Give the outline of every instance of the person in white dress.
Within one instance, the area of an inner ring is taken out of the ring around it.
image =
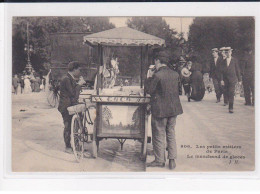
[[[30,76],[25,76],[24,81],[24,93],[27,94],[32,92],[31,83],[29,77]]]

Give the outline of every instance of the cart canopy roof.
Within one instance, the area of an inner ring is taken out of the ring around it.
[[[162,39],[155,36],[138,31],[128,27],[118,27],[120,28],[116,28],[96,33],[90,35],[84,36],[84,43],[90,43],[91,45],[95,45],[99,44],[109,46],[143,46],[147,45],[152,46],[164,46],[166,41]]]

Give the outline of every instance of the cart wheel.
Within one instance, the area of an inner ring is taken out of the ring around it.
[[[80,121],[76,114],[72,117],[71,126],[71,143],[74,154],[77,161],[79,162],[83,159],[84,155],[84,139],[82,131],[80,127]]]
[[[47,97],[47,100],[50,106],[53,107],[53,108],[58,106],[59,100],[59,95],[54,93],[55,92],[51,91],[50,92]]]

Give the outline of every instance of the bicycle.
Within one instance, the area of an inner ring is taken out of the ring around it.
[[[71,126],[71,143],[73,151],[74,154],[77,161],[80,162],[84,157],[84,143],[87,143],[89,139],[93,140],[93,136],[95,129],[95,121],[93,122],[91,118],[90,111],[92,109],[96,109],[96,106],[92,104],[88,105],[87,104],[85,100],[84,99],[84,103],[81,103],[74,106],[68,107],[69,114],[72,115]],[[93,149],[92,154],[95,159],[97,156],[97,149]],[[92,133],[88,130],[92,127],[93,128],[93,132]],[[93,148],[95,147],[94,145]]]

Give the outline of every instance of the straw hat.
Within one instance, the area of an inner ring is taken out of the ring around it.
[[[191,73],[187,68],[183,68],[181,71],[182,76],[187,77],[188,77],[192,74]]]

